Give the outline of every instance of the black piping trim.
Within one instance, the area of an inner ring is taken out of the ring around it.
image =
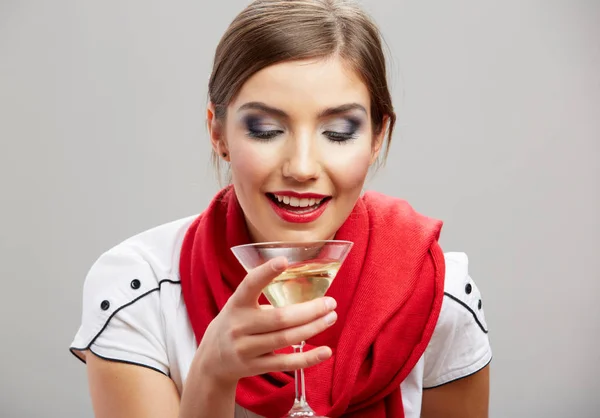
[[[88,349],[91,353],[100,358],[104,360],[119,363],[143,367],[148,369],[159,373],[164,376],[171,377],[166,373],[164,372],[159,369],[142,363],[138,363],[130,361],[106,357],[98,354],[91,349]]]
[[[473,316],[480,329],[486,334],[488,334],[488,330],[484,328],[484,327],[477,316],[475,312],[465,303],[451,294],[444,291],[444,295],[455,301],[469,311]]]
[[[163,283],[180,284],[182,281],[176,281],[168,279],[164,279],[159,282],[157,287],[152,289],[141,295],[129,302],[121,306],[112,313],[106,321],[104,325],[101,329],[92,339],[87,346],[82,348],[74,347],[70,347],[69,349],[72,354],[85,364],[86,364],[86,361],[75,353],[75,351],[90,351],[99,357],[108,360],[130,364],[143,366],[159,372],[162,374],[166,374],[161,371],[150,366],[129,362],[124,360],[120,360],[105,358],[95,353],[90,349],[92,345],[106,328],[111,320],[118,312],[127,307],[132,305],[136,302],[149,295],[156,291],[159,291]]]
[[[477,373],[486,367],[491,363],[493,356],[492,356],[488,362],[485,365],[478,369],[466,375],[438,385],[429,387],[423,387],[423,390],[428,390],[438,388],[451,383],[455,382],[473,375]]]
[[[86,361],[75,352],[76,351],[83,351],[72,347],[68,349],[75,357],[83,363],[86,364]]]

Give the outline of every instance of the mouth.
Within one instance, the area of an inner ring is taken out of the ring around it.
[[[311,222],[319,218],[332,198],[331,196],[312,194],[299,194],[287,192],[283,193],[265,193],[270,202],[276,214],[286,222],[297,223],[304,223]]]
[[[267,197],[280,208],[299,213],[309,212],[317,209],[327,201],[331,199],[331,196],[309,195],[310,196],[318,196],[316,197],[301,197],[286,195],[271,193],[266,193]]]

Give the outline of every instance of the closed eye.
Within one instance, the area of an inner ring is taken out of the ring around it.
[[[334,142],[343,142],[351,140],[357,137],[356,132],[347,132],[349,133],[343,132],[329,131],[325,131],[324,134],[329,139]]]
[[[249,137],[261,140],[268,140],[273,139],[277,136],[284,133],[280,130],[255,130],[249,129],[248,131],[248,135]]]
[[[283,130],[277,129],[278,125],[270,121],[256,116],[250,115],[245,118],[245,123],[247,131],[247,135],[252,138],[265,141],[272,139],[284,132]]]
[[[327,138],[333,142],[340,143],[344,143],[351,140],[356,138],[362,124],[360,119],[350,117],[335,121],[323,133]]]

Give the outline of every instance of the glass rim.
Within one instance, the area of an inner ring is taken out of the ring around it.
[[[300,241],[277,241],[263,242],[244,244],[238,245],[229,248],[232,250],[236,249],[251,248],[290,248],[311,247],[320,244],[325,244],[323,245],[332,244],[341,244],[353,246],[354,242],[346,240],[334,240],[322,240]]]

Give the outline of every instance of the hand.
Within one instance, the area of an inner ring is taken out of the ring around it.
[[[203,374],[228,385],[236,383],[241,378],[275,371],[290,371],[315,365],[331,357],[333,351],[328,347],[318,347],[305,353],[281,354],[274,354],[273,351],[300,343],[323,331],[335,323],[337,316],[335,312],[336,303],[334,299],[326,297],[303,303],[280,308],[259,305],[258,300],[264,287],[287,268],[287,259],[280,257],[271,260],[249,272],[222,310],[214,319],[208,327],[197,351],[195,361],[199,362]]]

